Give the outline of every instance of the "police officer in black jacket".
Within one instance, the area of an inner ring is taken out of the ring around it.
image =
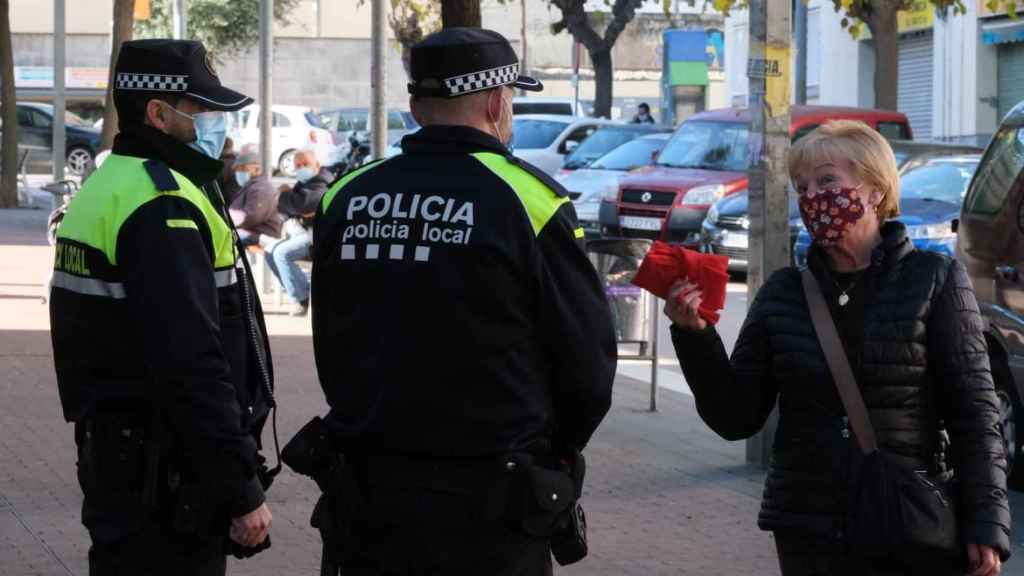
[[[325,196],[317,216],[312,290],[315,353],[319,375],[330,409],[325,425],[348,470],[336,499],[320,506],[344,537],[327,544],[327,552],[337,556],[344,574],[537,574],[551,572],[550,537],[579,492],[566,474],[609,408],[617,351],[610,314],[599,280],[583,249],[583,234],[565,190],[544,173],[510,155],[513,87],[539,91],[541,82],[519,75],[518,61],[506,38],[485,29],[452,28],[432,35],[411,49],[411,111],[423,128],[402,141],[403,155],[364,166],[342,177]]]
[[[274,403],[269,347],[255,290],[236,243],[217,183],[223,164],[218,160],[224,140],[224,113],[250,104],[252,100],[221,85],[203,45],[195,41],[145,40],[124,43],[118,58],[113,87],[120,128],[112,153],[75,196],[59,229],[50,304],[55,367],[65,418],[75,424],[79,481],[84,492],[83,521],[91,535],[90,574],[224,575],[226,550],[245,556],[266,545],[271,517],[262,492],[269,480],[259,452],[261,431]]]

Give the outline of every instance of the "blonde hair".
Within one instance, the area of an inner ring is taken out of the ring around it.
[[[794,184],[800,172],[823,161],[837,163],[844,160],[848,163],[856,180],[875,188],[884,195],[877,210],[880,222],[899,215],[899,176],[895,157],[888,141],[875,130],[861,121],[844,119],[828,121],[795,143],[790,149],[787,160],[788,175]]]

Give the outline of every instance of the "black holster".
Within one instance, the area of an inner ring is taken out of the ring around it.
[[[582,490],[585,473],[585,458],[577,449],[565,464],[566,471],[572,479],[574,488],[574,497],[570,507],[558,520],[551,541],[551,551],[557,562],[564,566],[580,561],[588,554],[587,529],[585,514],[579,501],[582,496]]]
[[[78,444],[78,476],[84,492],[90,497],[99,501],[124,502],[134,501],[147,508],[156,509],[163,503],[160,479],[160,471],[163,464],[162,443],[162,429],[157,418],[147,421],[132,414],[96,416],[80,423],[75,427]]]
[[[351,546],[351,525],[361,499],[360,489],[351,466],[343,455],[337,451],[330,440],[328,428],[320,417],[313,417],[285,446],[281,453],[282,461],[296,472],[311,478],[316,482],[322,493],[316,504],[311,517],[311,525],[320,532],[323,543],[321,570],[322,576],[339,574],[342,553],[346,546]]]

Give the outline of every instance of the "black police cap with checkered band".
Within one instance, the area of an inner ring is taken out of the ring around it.
[[[508,40],[497,32],[478,28],[449,28],[431,35],[412,47],[410,59],[410,71],[411,81],[408,86],[409,93],[415,96],[452,98],[507,85],[530,91],[543,90],[543,83],[533,78],[521,75],[518,59]]]
[[[253,103],[251,98],[222,86],[212,64],[212,59],[201,42],[189,40],[148,39],[124,42],[121,47],[115,69],[114,88],[115,101],[120,98],[153,95],[174,95],[189,98],[211,110],[234,111]]]

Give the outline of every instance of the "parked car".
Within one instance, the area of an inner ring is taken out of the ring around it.
[[[50,104],[30,102],[16,102],[17,124],[17,139],[20,150],[29,150],[28,168],[33,171],[49,170],[52,166],[53,130],[54,107]],[[67,171],[72,175],[81,176],[93,161],[100,147],[100,131],[94,128],[88,122],[71,112],[65,111],[65,161]]]
[[[616,124],[610,120],[595,118],[578,118],[560,115],[524,115],[513,118],[513,132],[511,147],[514,155],[535,165],[549,174],[554,174],[562,165],[566,156],[577,148],[580,144],[600,127]]]
[[[602,127],[584,140],[575,150],[566,157],[560,172],[565,173],[585,167],[619,146],[642,135],[658,133],[671,133],[671,128],[647,124],[617,124]]]
[[[1019,104],[1007,114],[987,148],[970,184],[962,206],[959,220],[954,222],[954,230],[957,234],[956,257],[966,266],[983,317],[990,361],[998,399],[1002,433],[1008,459],[1009,487],[1019,490],[1024,489],[1024,459],[1020,456],[1024,443],[1024,407],[1021,402],[1024,397],[1024,251],[1024,104]]]
[[[581,100],[574,106],[573,98],[555,97],[534,97],[518,96],[513,98],[513,116],[528,114],[540,114],[574,116],[580,117],[591,116],[593,111],[592,102]]]
[[[703,250],[714,253],[728,255],[730,259],[730,270],[745,271],[748,263],[748,192],[745,190],[721,200],[710,209],[702,225],[701,236],[701,246]],[[968,145],[917,142],[909,141],[890,141],[901,174],[921,166],[936,158],[967,154],[977,154],[981,152],[980,148]],[[789,198],[790,246],[794,246],[803,226],[795,196],[792,191]]]
[[[311,108],[297,106],[275,105],[272,108],[272,159],[281,175],[294,177],[294,154],[301,149],[309,149],[315,152],[321,164],[331,165],[340,161],[348,150],[348,145],[337,146],[333,133],[328,130]],[[255,103],[238,111],[228,113],[230,117],[228,135],[233,139],[236,150],[248,144],[259,145],[261,122],[260,106]]]
[[[588,238],[603,236],[599,220],[599,209],[602,200],[613,199],[617,196],[620,182],[631,171],[649,164],[669,139],[671,134],[666,131],[642,136],[624,143],[593,162],[587,167],[558,174],[555,178],[568,190],[576,210],[578,219]]]
[[[369,118],[369,108],[352,107],[320,110],[317,114],[325,127],[333,132],[337,142],[347,142],[349,137],[361,132],[368,132]],[[387,113],[387,123],[388,133],[387,142],[389,146],[397,143],[405,135],[417,130],[419,126],[409,111],[405,111],[389,109]],[[356,137],[362,138],[362,134]]]
[[[980,154],[934,158],[902,174],[900,178],[900,215],[897,219],[907,226],[908,235],[917,249],[933,251],[951,256],[955,254],[956,235],[953,230],[953,221],[957,219],[967,187],[979,163]],[[794,243],[794,259],[797,265],[804,265],[811,240],[807,230],[802,228]]]
[[[620,183],[620,196],[614,201],[601,203],[600,222],[614,234],[628,237],[657,238],[694,247],[699,244],[701,225],[710,206],[725,196],[741,192],[747,188],[747,173],[752,161],[760,156],[759,139],[749,137],[749,110],[729,108],[702,112],[690,117],[679,127],[654,164],[631,175]],[[852,108],[817,106],[792,106],[790,132],[794,141],[828,120],[842,118],[864,121],[888,137],[908,139],[913,136],[906,116],[898,112]]]

